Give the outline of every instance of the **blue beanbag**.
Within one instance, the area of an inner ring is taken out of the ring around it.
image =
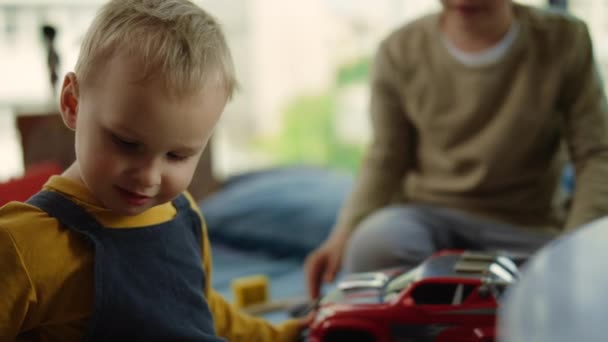
[[[210,240],[241,249],[264,252],[279,257],[292,257],[303,258],[326,238],[335,223],[337,214],[351,188],[353,179],[351,175],[314,167],[284,167],[248,173],[230,178],[222,189],[201,202],[200,206],[207,223]]]

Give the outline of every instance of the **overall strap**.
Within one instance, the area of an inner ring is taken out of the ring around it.
[[[95,218],[81,207],[62,194],[54,191],[44,190],[36,194],[26,201],[26,203],[37,207],[44,211],[64,225],[69,227],[74,230],[88,235],[92,229],[99,229],[102,227]]]
[[[191,206],[189,201],[183,193],[182,193],[177,197],[172,201],[172,202],[174,206],[178,212],[185,209],[190,209]]]

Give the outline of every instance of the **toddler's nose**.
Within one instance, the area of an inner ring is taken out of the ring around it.
[[[134,179],[137,183],[136,185],[144,189],[154,187],[159,185],[161,181],[161,169],[159,163],[154,161],[150,161],[139,165],[134,175]]]

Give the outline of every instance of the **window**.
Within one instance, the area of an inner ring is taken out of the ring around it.
[[[452,305],[453,303],[458,285],[451,283],[426,283],[418,286],[413,290],[411,296],[416,304],[427,305]]]
[[[381,0],[311,0],[305,1],[251,0],[194,0],[215,16],[223,25],[233,54],[241,89],[227,108],[214,137],[214,170],[220,178],[244,171],[271,165],[296,163],[317,164],[355,173],[370,137],[368,110],[369,93],[368,84],[369,65],[379,43],[391,31],[411,20],[440,9],[441,1]],[[81,39],[97,7],[106,1],[39,0],[35,1],[5,0],[0,5],[0,51],[15,50],[0,67],[0,73],[5,81],[0,83],[0,110],[10,111],[13,106],[41,107],[49,102],[56,103],[50,96],[39,30],[29,28],[41,26],[32,15],[20,15],[29,11],[41,12],[41,18],[57,13],[57,47],[61,62],[59,77],[73,68]],[[606,38],[608,29],[605,0],[569,0],[572,10],[590,23],[596,44],[597,53],[605,76],[608,69],[608,55]],[[18,165],[21,161],[19,154],[3,154],[5,162],[0,169],[0,176],[17,172],[6,165]],[[545,6],[549,0],[517,0],[528,5]],[[0,127],[0,136],[16,135],[10,127]]]
[[[2,14],[4,16],[3,25],[3,29],[5,37],[7,43],[14,43],[15,37],[17,30],[17,10],[15,6],[8,6],[3,9]]]
[[[396,277],[389,282],[386,287],[384,295],[384,301],[388,302],[399,296],[400,293],[409,286],[412,282],[418,278],[418,268],[415,268],[401,275]]]
[[[574,15],[585,21],[588,26],[592,40],[597,64],[605,84],[608,74],[608,39],[605,38],[608,36],[608,2],[605,0],[568,0],[568,10]]]
[[[464,284],[459,284],[456,290],[452,303],[452,305],[459,305],[466,301],[466,300],[473,291],[475,287],[474,285]]]
[[[473,291],[476,286],[468,284],[444,283],[429,283],[427,284],[423,284],[415,288],[412,292],[411,296],[416,304],[427,305],[459,305],[466,301],[466,300]]]

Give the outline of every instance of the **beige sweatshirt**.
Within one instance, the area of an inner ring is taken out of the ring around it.
[[[590,36],[584,23],[567,15],[514,4],[515,17],[521,27],[518,36],[501,61],[482,67],[467,67],[456,60],[442,43],[438,14],[424,17],[397,30],[381,43],[375,62],[372,83],[371,117],[373,128],[373,139],[352,194],[339,216],[338,229],[353,229],[367,215],[397,199],[406,203],[421,203],[457,208],[478,215],[530,228],[573,228],[608,213],[608,106],[594,62]],[[559,147],[565,145],[576,168],[576,188],[571,209],[565,223],[558,218],[552,204],[564,158]]]

